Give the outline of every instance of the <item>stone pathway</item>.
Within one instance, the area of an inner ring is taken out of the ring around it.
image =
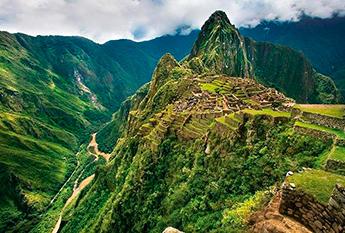
[[[284,215],[280,214],[279,210],[281,198],[281,193],[279,190],[276,194],[267,207],[263,211],[255,213],[251,218],[249,222],[255,223],[250,232],[257,233],[313,233],[300,223]]]

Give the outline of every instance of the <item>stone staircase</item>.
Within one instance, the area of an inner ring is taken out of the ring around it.
[[[255,223],[252,228],[250,232],[257,233],[263,233],[261,232],[270,233],[311,233],[311,231],[305,227],[305,226],[298,222],[293,219],[281,214],[279,211],[281,200],[281,196],[282,198],[281,192],[277,192],[271,201],[263,211],[255,213],[251,218],[249,222]]]

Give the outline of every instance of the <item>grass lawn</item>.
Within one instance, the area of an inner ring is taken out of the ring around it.
[[[340,175],[335,174],[321,170],[310,170],[302,173],[297,173],[287,178],[287,181],[295,184],[297,189],[301,189],[306,193],[316,198],[320,203],[327,204],[329,199],[336,184],[338,183],[345,186],[345,177]]]
[[[335,146],[337,147],[333,150],[329,156],[329,159],[337,160],[341,161],[345,161],[345,147],[343,147]]]
[[[289,112],[273,111],[275,110],[269,109],[256,110],[250,109],[246,109],[242,111],[253,115],[270,115],[274,117],[290,117],[291,115],[291,113]]]
[[[326,132],[332,134],[333,134],[339,137],[340,138],[345,139],[345,132],[341,130],[337,129],[329,128],[327,127],[314,124],[307,123],[299,121],[296,121],[295,125],[302,127],[307,128],[313,129]]]
[[[328,116],[339,118],[343,118],[341,117],[345,116],[345,105],[336,105],[318,104],[296,104],[294,107],[299,109],[305,112],[315,113]]]

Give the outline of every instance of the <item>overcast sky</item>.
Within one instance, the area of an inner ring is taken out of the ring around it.
[[[211,13],[218,9],[225,11],[230,19],[237,27],[249,25],[254,26],[264,19],[297,20],[302,13],[312,16],[326,18],[336,14],[345,15],[345,0],[0,0],[0,30],[15,32],[21,32],[33,35],[80,35],[101,43],[111,39],[125,38],[139,40],[144,40],[167,34],[174,34],[178,28],[184,28],[186,34],[191,29],[200,28]]]

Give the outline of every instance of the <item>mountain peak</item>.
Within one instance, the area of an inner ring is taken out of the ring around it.
[[[218,10],[214,12],[205,23],[202,28],[202,30],[206,29],[207,27],[217,25],[221,25],[226,26],[224,25],[229,25],[233,27],[234,27],[230,22],[230,21],[225,12],[223,11]]]
[[[216,72],[217,73],[240,77],[252,77],[252,67],[247,57],[244,40],[237,29],[230,22],[225,12],[221,11],[215,11],[209,18],[202,27],[201,31],[196,42],[195,43],[189,57],[190,60],[196,57],[198,57],[208,69]]]

